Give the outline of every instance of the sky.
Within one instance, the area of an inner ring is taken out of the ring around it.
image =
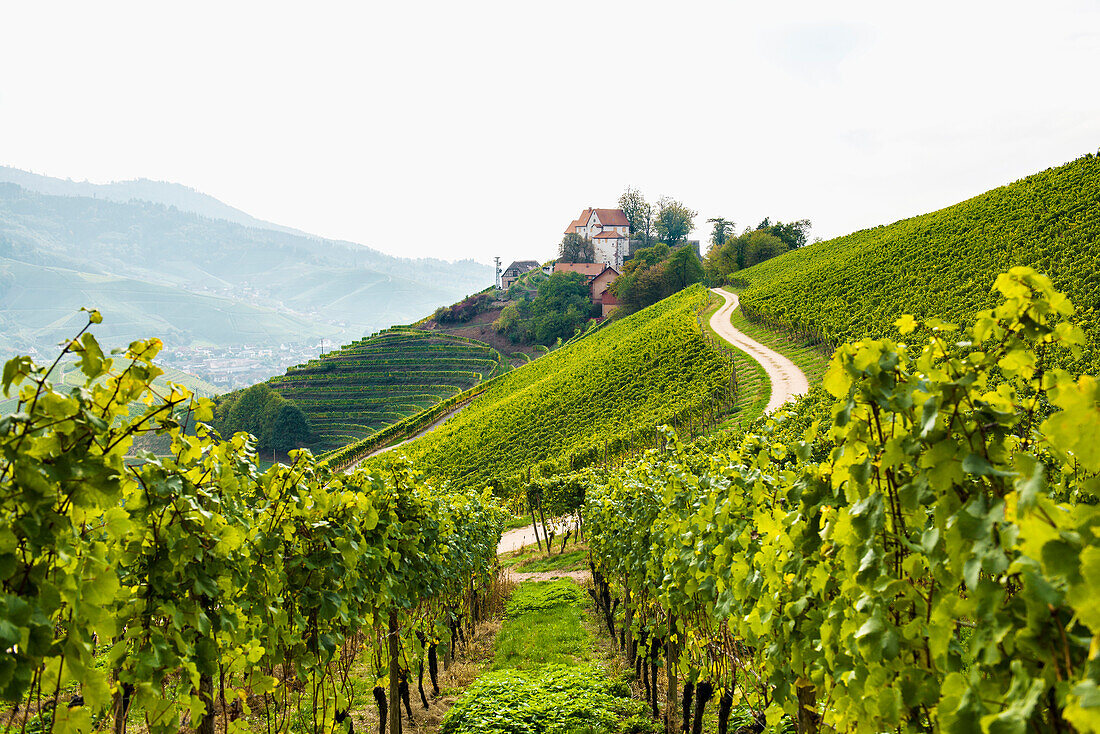
[[[627,185],[653,200],[669,195],[697,211],[695,236],[706,240],[709,217],[725,217],[743,228],[764,219],[811,219],[811,237],[827,238],[936,209],[1100,149],[1100,2],[859,2],[531,2],[200,2],[8,2],[0,5],[0,163],[57,177],[101,183],[142,177],[191,185],[255,216],[327,237],[352,240],[401,257],[552,259],[565,228],[586,206],[613,207]]]

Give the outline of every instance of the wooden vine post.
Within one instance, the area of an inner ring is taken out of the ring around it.
[[[666,734],[674,734],[677,730],[677,687],[676,664],[678,657],[675,640],[676,632],[676,616],[670,612],[669,618],[665,657],[667,675]]]
[[[399,667],[399,660],[400,646],[398,622],[396,609],[391,609],[389,617],[388,641],[389,645],[389,687],[388,710],[388,722],[389,734],[400,734],[401,730],[400,711]]]

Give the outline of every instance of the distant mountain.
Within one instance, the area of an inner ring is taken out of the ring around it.
[[[0,183],[13,183],[32,192],[58,196],[95,198],[124,203],[134,200],[160,204],[212,219],[220,219],[250,227],[254,227],[307,236],[305,232],[258,219],[213,197],[181,184],[143,179],[97,184],[50,177],[6,166],[0,166]]]
[[[106,320],[98,333],[114,347],[136,338],[154,336],[165,338],[167,349],[275,347],[287,342],[348,341],[396,324],[409,323],[492,283],[493,268],[471,261],[396,258],[358,244],[328,240],[272,227],[199,192],[171,184],[138,181],[100,186],[51,179],[7,168],[0,173],[46,190],[94,192],[95,196],[43,193],[12,183],[0,183],[0,354],[34,349],[48,354],[60,340],[72,334],[80,318],[75,312],[80,306],[99,307]],[[203,213],[165,202],[173,191],[180,193],[179,203]],[[238,222],[210,216],[218,211],[234,215]],[[159,203],[143,197],[157,195]]]

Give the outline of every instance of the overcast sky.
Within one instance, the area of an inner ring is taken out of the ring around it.
[[[553,257],[564,228],[585,206],[612,207],[628,184],[652,199],[669,195],[697,210],[696,237],[707,238],[706,217],[722,216],[744,227],[765,217],[813,220],[813,235],[825,238],[932,210],[1098,149],[1100,140],[1100,3],[1096,2],[676,2],[252,2],[82,2],[5,2],[0,8],[0,163],[58,177],[103,182],[141,177],[185,183],[258,217],[325,236],[353,240],[397,255],[509,260]]]

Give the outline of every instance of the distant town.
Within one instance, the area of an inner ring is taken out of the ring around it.
[[[318,356],[322,350],[321,342],[300,343],[296,342],[285,342],[273,347],[269,345],[242,345],[230,347],[176,348],[164,351],[158,362],[188,373],[210,383],[222,391],[228,391],[252,385],[275,375],[283,374],[288,367],[305,362]],[[340,345],[325,341],[326,351]]]

